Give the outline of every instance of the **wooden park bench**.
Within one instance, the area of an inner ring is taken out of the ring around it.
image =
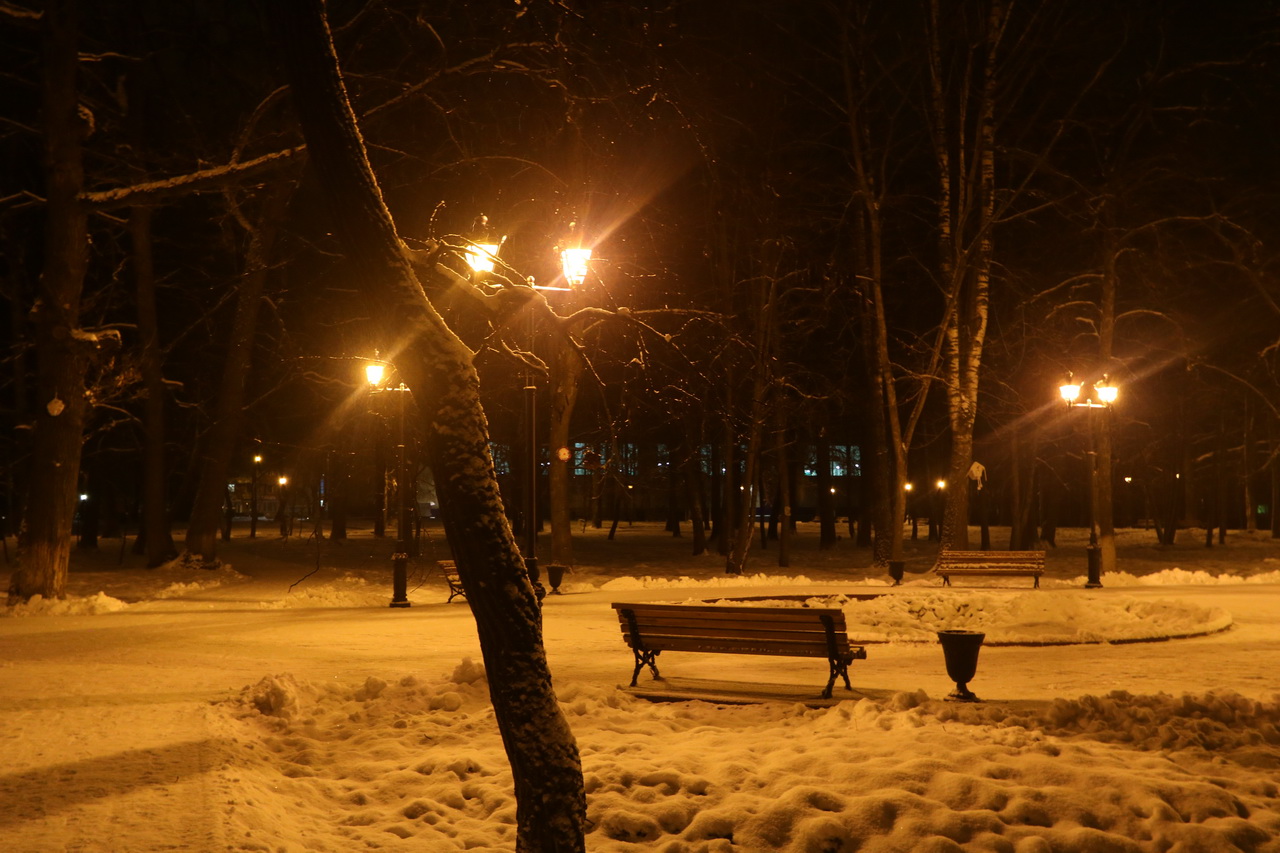
[[[441,571],[449,590],[449,596],[446,603],[450,603],[454,598],[459,596],[466,597],[466,593],[463,587],[458,574],[455,561],[449,560],[437,561],[437,565]]]
[[[614,603],[624,638],[636,658],[630,687],[635,687],[641,669],[648,665],[655,679],[661,679],[655,660],[662,651],[688,651],[692,652],[825,658],[829,665],[829,677],[821,697],[829,700],[837,676],[851,689],[847,668],[854,659],[866,659],[864,647],[850,645],[843,612],[837,608],[772,607],[631,603]]]
[[[940,552],[934,572],[942,578],[944,586],[949,586],[951,576],[992,576],[1031,577],[1034,581],[1034,588],[1039,588],[1039,578],[1044,573],[1045,551],[964,551],[944,550]]]

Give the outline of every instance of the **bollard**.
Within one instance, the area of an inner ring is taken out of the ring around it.
[[[967,684],[975,676],[978,655],[985,636],[983,632],[964,630],[944,630],[936,633],[942,646],[948,676],[956,683],[956,690],[945,698],[949,701],[976,702],[982,701],[968,689]]]
[[[407,573],[408,553],[398,552],[393,555],[393,598],[389,606],[395,608],[406,608],[412,606],[407,597]]]

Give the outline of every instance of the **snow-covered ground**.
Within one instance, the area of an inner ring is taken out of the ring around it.
[[[1083,542],[1063,531],[1038,592],[1024,579],[941,588],[926,575],[932,546],[909,542],[908,581],[896,589],[868,568],[870,555],[846,542],[819,553],[814,527],[802,525],[788,569],[776,567],[776,550],[755,553],[747,577],[726,578],[720,557],[688,557],[689,542],[640,523],[621,527],[614,541],[588,527],[578,538],[578,565],[544,607],[545,633],[557,691],[580,745],[589,798],[589,849],[597,851],[1160,851],[1280,851],[1280,541],[1240,534],[1209,550],[1194,530],[1177,547],[1159,548],[1150,532],[1125,531],[1121,543],[1122,572],[1105,577],[1103,590],[1083,590]],[[405,609],[389,609],[391,544],[360,533],[344,544],[315,539],[237,538],[222,545],[227,566],[214,572],[174,565],[147,572],[113,540],[74,556],[70,599],[0,610],[0,848],[0,851],[190,851],[512,850],[515,814],[509,770],[490,710],[474,625],[464,602],[445,603],[445,584],[426,567],[445,554],[438,530],[432,530]],[[633,667],[610,602],[627,600],[768,602],[771,597],[841,606],[869,657],[850,668],[855,690],[827,708],[805,705],[827,677],[822,661],[671,653],[661,659],[669,683],[733,693],[760,690],[796,699],[752,704],[648,701],[624,689]],[[940,701],[951,689],[934,631],[956,626],[988,635],[971,688],[986,701],[972,706]]]

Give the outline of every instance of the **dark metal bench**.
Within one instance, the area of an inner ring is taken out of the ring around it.
[[[865,648],[849,644],[843,612],[837,608],[770,607],[630,603],[613,603],[612,607],[617,611],[623,636],[636,657],[631,686],[635,688],[641,668],[648,666],[656,680],[660,678],[655,659],[662,651],[670,651],[825,658],[829,664],[829,679],[822,693],[823,698],[831,698],[836,677],[842,677],[846,687],[852,690],[847,669],[852,660],[866,658]]]
[[[944,586],[949,586],[951,576],[1026,576],[1034,578],[1034,588],[1039,588],[1039,578],[1044,573],[1045,551],[964,551],[942,550],[934,570],[942,579]]]
[[[437,561],[437,565],[440,569],[449,589],[449,596],[446,603],[450,603],[454,598],[459,596],[466,597],[466,593],[461,583],[456,567],[455,561],[449,560]]]

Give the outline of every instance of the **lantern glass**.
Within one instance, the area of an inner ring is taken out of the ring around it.
[[[500,245],[495,243],[472,243],[470,247],[465,254],[466,261],[474,272],[492,272],[495,266],[496,258]]]
[[[1063,400],[1069,403],[1073,402],[1079,397],[1080,391],[1080,385],[1072,382],[1067,382],[1060,386],[1060,394]]]
[[[1114,403],[1118,397],[1118,387],[1113,385],[1108,384],[1105,379],[1095,385],[1095,391],[1099,402],[1106,405],[1110,405]]]
[[[377,387],[382,384],[385,374],[385,365],[378,363],[368,363],[365,368],[366,379],[369,385]]]
[[[593,251],[589,248],[572,248],[563,250],[561,254],[562,269],[565,280],[571,286],[579,286],[585,281],[588,271],[588,265]]]

